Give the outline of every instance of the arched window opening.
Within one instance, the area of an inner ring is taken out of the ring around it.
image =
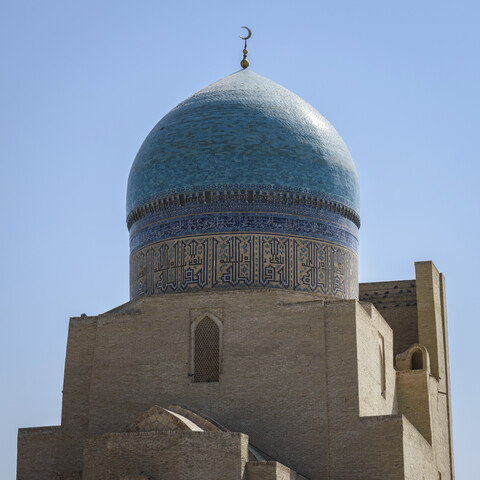
[[[423,355],[421,351],[417,350],[412,354],[411,359],[411,370],[422,370],[423,368]]]
[[[202,383],[219,381],[220,361],[220,330],[218,325],[210,317],[206,316],[196,326],[194,332],[194,382]]]

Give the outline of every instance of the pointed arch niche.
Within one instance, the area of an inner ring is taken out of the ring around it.
[[[211,313],[208,312],[198,315],[191,324],[190,337],[190,374],[193,378],[193,383],[206,383],[219,382],[221,370],[223,327],[222,321]]]

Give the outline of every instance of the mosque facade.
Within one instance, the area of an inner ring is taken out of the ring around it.
[[[359,181],[351,155],[336,129],[311,105],[279,85],[245,68],[190,96],[161,119],[144,141],[132,165],[127,188],[127,224],[130,234],[130,301],[104,314],[70,318],[66,357],[61,426],[19,429],[17,480],[181,480],[301,480],[380,479],[437,480],[454,479],[446,312],[444,278],[430,261],[415,263],[415,279],[362,284],[358,283]]]

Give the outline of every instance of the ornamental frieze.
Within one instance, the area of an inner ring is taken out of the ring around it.
[[[140,249],[132,254],[130,261],[131,289],[131,297],[213,289],[244,288],[277,288],[319,293],[340,298],[358,298],[357,257],[352,250],[332,243],[306,238],[277,235],[231,234],[227,235],[197,236],[189,238],[164,240]]]

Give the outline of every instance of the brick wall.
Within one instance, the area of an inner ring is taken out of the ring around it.
[[[60,437],[60,427],[55,426],[51,427],[25,428],[19,429],[18,438],[17,471],[17,480],[56,480],[58,452]]]
[[[117,480],[123,477],[143,476],[147,478],[156,478],[164,480],[243,480],[248,453],[248,436],[239,433],[211,432],[144,432],[102,435],[88,440],[85,446],[83,480]]]

